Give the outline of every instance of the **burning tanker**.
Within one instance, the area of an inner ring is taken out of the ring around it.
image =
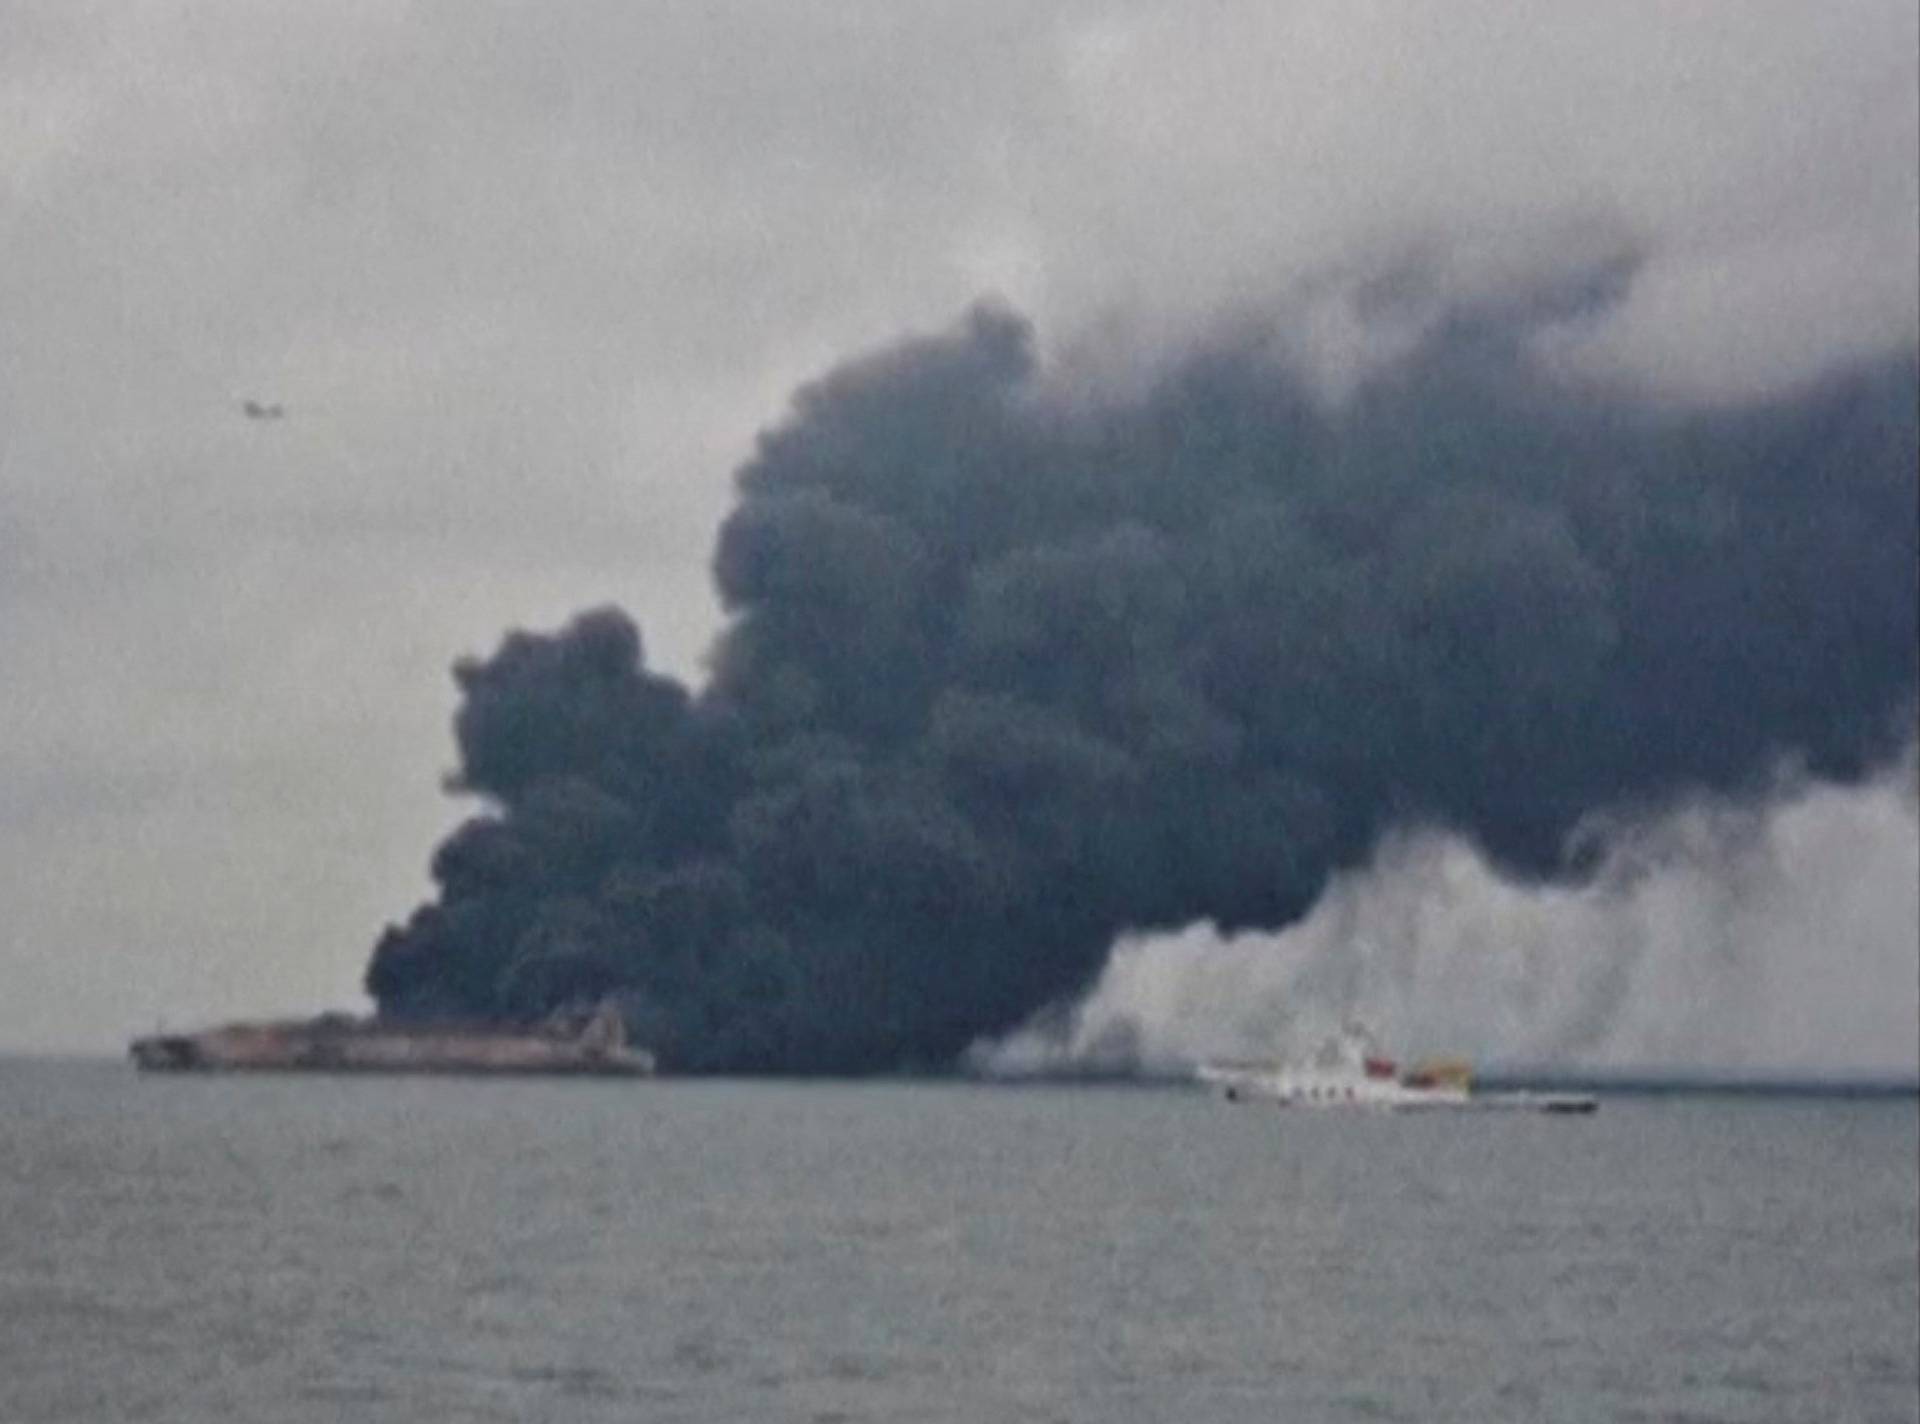
[[[520,1028],[496,1023],[408,1025],[359,1020],[344,1014],[325,1014],[310,1020],[227,1024],[193,1034],[157,1034],[132,1040],[129,1056],[141,1070],[167,1072],[245,1072],[290,1071],[341,1073],[581,1076],[649,1076],[655,1067],[651,1053],[627,1045],[623,1017],[611,1003],[586,1014],[558,1013],[541,1024]]]
[[[1285,361],[1273,333],[1214,342],[1127,398],[1068,399],[1038,369],[1027,324],[996,308],[849,364],[804,388],[737,475],[739,503],[720,531],[712,567],[728,620],[698,691],[648,669],[635,623],[609,607],[456,664],[458,769],[449,784],[480,808],[433,855],[434,898],[380,936],[365,977],[385,1023],[536,1022],[576,1004],[615,1004],[630,1036],[675,1071],[856,1072],[938,1065],[1086,989],[1119,932],[1213,920],[1225,928],[1286,925],[1390,829],[1416,823],[1460,831],[1513,876],[1575,876],[1594,862],[1596,813],[1648,811],[1686,794],[1760,795],[1783,761],[1838,782],[1861,778],[1912,738],[1917,639],[1916,357],[1905,352],[1764,402],[1684,409],[1553,380],[1529,356],[1565,302],[1507,301],[1452,309],[1406,354],[1335,404]],[[1587,283],[1578,300],[1604,306],[1618,290]]]

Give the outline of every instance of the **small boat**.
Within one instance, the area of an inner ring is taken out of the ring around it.
[[[1266,1102],[1277,1106],[1315,1108],[1360,1108],[1394,1111],[1450,1110],[1527,1110],[1561,1114],[1585,1114],[1597,1111],[1597,1099],[1583,1094],[1515,1092],[1486,1093],[1474,1091],[1471,1064],[1455,1059],[1431,1060],[1405,1068],[1378,1051],[1366,1030],[1352,1025],[1322,1045],[1310,1059],[1299,1062],[1211,1062],[1198,1065],[1195,1076],[1232,1102]]]

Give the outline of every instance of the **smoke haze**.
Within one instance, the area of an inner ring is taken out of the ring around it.
[[[986,1073],[1176,1070],[1204,1059],[1282,1057],[1308,1051],[1343,1024],[1358,1020],[1407,1056],[1462,1054],[1493,1064],[1913,1077],[1920,1067],[1920,831],[1911,760],[1863,788],[1794,786],[1759,810],[1699,804],[1617,834],[1603,864],[1584,885],[1528,885],[1498,876],[1466,842],[1433,832],[1391,837],[1364,868],[1338,876],[1308,918],[1286,931],[1225,935],[1203,924],[1170,935],[1125,937],[1085,1003],[974,1050],[970,1059]]]
[[[1329,308],[1325,295],[1147,364],[1137,383],[1091,399],[1039,363],[1025,320],[999,307],[846,364],[804,387],[743,469],[712,565],[728,621],[698,692],[645,668],[639,630],[610,608],[459,664],[459,788],[485,804],[435,855],[436,900],[381,939],[366,984],[389,1015],[535,1017],[580,999],[619,994],[636,1031],[678,1069],[851,1071],[944,1063],[1092,986],[1117,935],[1194,923],[1281,930],[1315,908],[1336,876],[1373,860],[1443,887],[1462,854],[1512,880],[1615,885],[1641,827],[1707,798],[1736,815],[1773,797],[1783,761],[1812,782],[1857,783],[1898,757],[1912,738],[1920,609],[1915,356],[1877,357],[1773,396],[1678,408],[1565,367],[1582,331],[1632,302],[1640,261],[1627,250],[1466,285],[1414,263],[1336,281],[1360,357],[1332,364],[1301,314]],[[1646,946],[1627,916],[1591,969],[1591,1025],[1548,1012],[1546,1050],[1596,1053],[1621,1040],[1608,994],[1624,1004]],[[1331,969],[1328,1002],[1354,994]],[[1405,932],[1381,954],[1416,953]]]

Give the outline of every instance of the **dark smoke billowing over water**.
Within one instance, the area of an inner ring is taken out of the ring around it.
[[[1225,929],[1287,926],[1389,833],[1429,827],[1464,835],[1505,875],[1578,878],[1605,857],[1598,826],[1700,796],[1762,796],[1784,763],[1817,780],[1856,782],[1899,754],[1912,737],[1917,642],[1916,361],[1910,354],[1849,370],[1794,394],[1727,408],[1677,409],[1553,381],[1530,358],[1541,324],[1567,315],[1564,300],[1459,308],[1337,402],[1281,358],[1278,337],[1240,334],[1184,357],[1126,399],[1063,399],[1038,367],[1024,322],[996,309],[842,367],[806,389],[739,474],[739,505],[720,532],[713,570],[730,621],[698,693],[645,669],[638,629],[618,610],[591,611],[555,634],[512,633],[490,658],[459,663],[458,786],[485,806],[435,853],[436,899],[380,940],[366,978],[384,1014],[525,1017],[618,991],[638,1035],[679,1070],[857,1071],[940,1064],[1088,988],[1118,934],[1211,919]],[[1606,302],[1604,281],[1573,297]]]

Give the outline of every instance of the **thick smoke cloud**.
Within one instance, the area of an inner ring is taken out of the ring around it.
[[[638,1034],[680,1070],[853,1071],[939,1065],[1090,985],[1117,934],[1210,919],[1224,928],[1287,926],[1391,832],[1426,826],[1459,833],[1509,876],[1577,878],[1604,862],[1604,821],[1697,796],[1760,797],[1785,758],[1816,780],[1856,781],[1900,752],[1912,735],[1920,594],[1915,356],[1904,352],[1760,404],[1682,411],[1553,381],[1532,357],[1559,328],[1622,298],[1633,272],[1616,267],[1525,298],[1455,305],[1337,402],[1287,359],[1288,331],[1246,331],[1183,358],[1126,399],[1069,400],[1051,387],[1019,317],[982,307],[953,331],[857,360],[805,388],[738,475],[739,505],[720,532],[713,572],[730,619],[698,694],[645,669],[639,633],[620,611],[596,610],[554,635],[511,634],[491,658],[459,664],[458,788],[485,805],[434,857],[438,897],[380,940],[366,979],[384,1014],[529,1018],[617,992]]]

